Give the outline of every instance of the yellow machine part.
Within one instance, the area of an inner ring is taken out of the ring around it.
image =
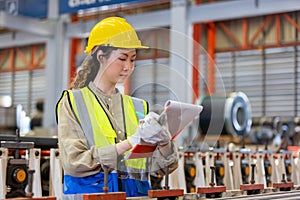
[[[25,170],[23,169],[17,169],[16,171],[15,169],[14,176],[15,180],[19,183],[21,183],[25,181],[27,176]]]

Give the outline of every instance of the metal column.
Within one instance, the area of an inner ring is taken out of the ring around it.
[[[192,25],[188,24],[187,13],[188,1],[184,0],[173,0],[171,3],[171,16],[170,39],[170,86],[169,84],[170,89],[176,97],[178,101],[184,102],[191,103],[192,99],[192,92],[193,90],[191,82],[192,78],[192,50],[191,29]],[[177,139],[179,146],[184,146],[184,136],[188,137],[187,134],[180,134]]]
[[[69,45],[69,41],[66,36],[64,25],[64,16],[59,17],[58,12],[58,7],[59,3],[58,0],[53,1],[49,1],[49,18],[56,21],[55,28],[55,33],[54,37],[49,38],[46,45],[47,54],[46,63],[46,94],[45,101],[44,126],[52,128],[56,127],[55,114],[55,110],[56,104],[63,90],[67,89],[69,74]]]

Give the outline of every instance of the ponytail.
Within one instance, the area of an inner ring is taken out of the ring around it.
[[[113,47],[102,46],[98,46],[96,50],[91,54],[88,55],[84,60],[81,66],[82,68],[83,69],[79,70],[75,78],[70,87],[70,89],[75,89],[82,88],[86,86],[92,81],[94,80],[99,70],[100,66],[100,64],[96,56],[98,51],[101,50],[103,51],[103,55],[101,56],[108,58],[113,50],[117,49]]]

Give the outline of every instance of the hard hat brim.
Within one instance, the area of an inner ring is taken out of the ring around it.
[[[142,45],[136,46],[135,45],[131,46],[125,46],[127,47],[122,46],[118,46],[104,45],[103,44],[99,46],[109,46],[114,48],[125,49],[149,49],[150,47]],[[87,46],[84,52],[84,53],[88,53],[87,54],[92,52],[92,49],[89,49]]]

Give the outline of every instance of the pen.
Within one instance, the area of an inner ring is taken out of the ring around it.
[[[145,116],[143,113],[136,111],[136,114],[140,117],[144,118]]]
[[[168,107],[161,113],[161,114],[159,118],[157,120],[159,124],[163,124],[165,119],[166,119],[166,111]],[[145,116],[143,113],[136,111],[137,116],[143,118],[145,118],[146,114]]]

